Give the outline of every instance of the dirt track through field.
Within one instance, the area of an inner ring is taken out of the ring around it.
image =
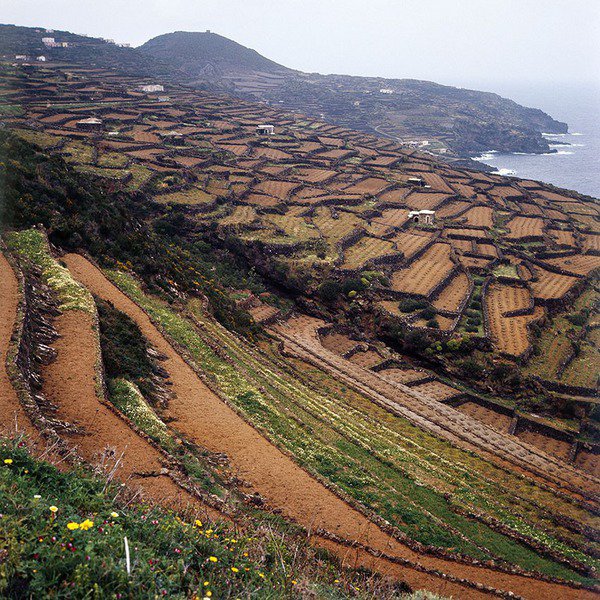
[[[18,281],[12,268],[4,255],[0,251],[0,432],[12,434],[19,430],[27,434],[34,444],[41,441],[41,436],[30,420],[19,400],[17,394],[10,381],[6,366],[7,353],[9,349],[11,337],[17,316],[19,297]]]
[[[600,494],[600,480],[530,445],[524,444],[517,438],[499,433],[480,422],[401,383],[387,380],[379,373],[358,366],[323,347],[317,335],[318,320],[307,317],[300,317],[271,327],[272,332],[283,340],[287,350],[345,381],[365,395],[394,413],[404,417],[435,434],[454,442],[470,444],[508,460],[519,467],[529,470],[576,493],[583,491],[593,494]]]
[[[78,310],[70,310],[63,313],[56,319],[55,326],[60,336],[53,345],[57,352],[57,359],[43,369],[43,392],[48,399],[59,408],[56,417],[80,428],[80,432],[63,435],[77,450],[84,460],[92,465],[105,464],[110,468],[122,457],[116,471],[116,479],[143,490],[144,497],[178,508],[204,508],[197,499],[177,485],[162,469],[164,460],[162,454],[146,440],[129,427],[127,423],[101,402],[96,390],[96,375],[95,366],[98,349],[98,342],[92,315]]]
[[[251,483],[257,491],[267,498],[270,504],[308,528],[321,527],[346,539],[355,540],[392,556],[397,556],[439,571],[516,593],[530,599],[591,599],[598,596],[590,592],[469,565],[418,553],[386,534],[366,518],[313,478],[254,429],[207,387],[165,338],[142,309],[113,285],[99,270],[82,256],[70,254],[63,257],[73,276],[85,285],[96,295],[108,301],[135,321],[150,342],[167,357],[163,365],[170,375],[175,396],[170,402],[167,415],[174,419],[174,426],[191,440],[215,451],[225,452],[241,478]],[[377,569],[400,577],[416,588],[424,588],[461,599],[480,598],[484,593],[410,568],[379,560],[375,565]],[[334,545],[341,557],[353,554],[346,548]],[[364,556],[357,560],[373,562]]]

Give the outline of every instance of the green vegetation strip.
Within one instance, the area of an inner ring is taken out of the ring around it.
[[[59,302],[59,308],[64,311],[69,310],[80,310],[92,314],[96,311],[93,298],[87,289],[73,279],[69,271],[58,263],[52,256],[44,232],[33,229],[17,232],[6,233],[6,241],[8,248],[21,259],[25,259],[40,268],[44,282],[57,294]]]

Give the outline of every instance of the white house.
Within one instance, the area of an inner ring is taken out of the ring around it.
[[[47,58],[43,55],[39,56],[35,59],[39,62],[46,62]]]
[[[393,94],[394,92],[394,90],[389,88],[381,88],[379,91],[380,93],[385,94]]]
[[[422,178],[418,177],[410,177],[407,179],[407,183],[411,185],[420,187],[424,187],[424,182]]]
[[[18,60],[26,61],[28,60],[28,56],[23,54],[17,54],[19,55],[15,55],[15,59]]]
[[[260,135],[273,135],[274,133],[274,125],[262,124],[261,125],[257,125],[256,130],[257,134]]]
[[[409,219],[416,223],[421,223],[430,225],[434,223],[435,211],[431,210],[418,210],[414,211],[410,211],[408,215]]]
[[[42,41],[43,44],[47,46],[51,46],[55,44],[55,38],[53,37],[43,37],[41,41]]]
[[[142,85],[138,87],[138,90],[148,93],[157,92],[162,92],[164,91],[164,87],[163,85],[155,84],[151,84],[149,85]]]
[[[103,120],[95,117],[90,117],[76,122],[76,128],[82,130],[97,131],[103,129]]]

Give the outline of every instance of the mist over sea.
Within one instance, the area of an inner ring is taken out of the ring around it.
[[[494,167],[502,174],[513,174],[519,177],[539,180],[596,197],[600,199],[600,86],[584,85],[560,85],[546,86],[533,84],[516,86],[496,86],[494,91],[523,105],[542,109],[556,119],[569,124],[569,134],[546,136],[549,142],[557,152],[543,155],[518,154],[484,153],[478,159]],[[558,145],[559,142],[568,142],[569,146]]]

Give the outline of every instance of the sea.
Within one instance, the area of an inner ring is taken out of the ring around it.
[[[499,85],[494,91],[523,105],[539,108],[554,118],[568,124],[570,131],[566,134],[545,134],[551,148],[554,152],[545,154],[507,153],[496,152],[492,149],[474,158],[495,168],[499,174],[538,180],[595,197],[600,199],[600,85],[533,85]]]

